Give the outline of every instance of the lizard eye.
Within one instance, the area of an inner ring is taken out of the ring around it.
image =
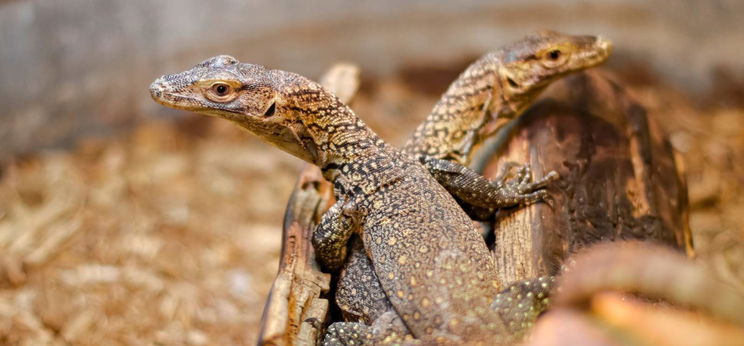
[[[230,89],[229,86],[228,86],[224,84],[218,84],[214,86],[213,87],[213,91],[214,89],[216,95],[221,96],[226,96]]]
[[[551,50],[548,55],[551,60],[557,60],[559,59],[561,55],[561,51],[559,50]]]
[[[564,51],[560,49],[552,49],[544,53],[543,53],[541,61],[542,65],[548,68],[552,68],[557,67],[563,64],[568,61],[568,54]]]
[[[209,89],[206,95],[211,101],[218,102],[227,102],[232,100],[237,95],[232,91],[234,91],[232,87],[228,84],[224,83],[214,83]]]

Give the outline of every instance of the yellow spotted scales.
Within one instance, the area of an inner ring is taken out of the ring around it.
[[[495,209],[542,200],[546,196],[543,187],[558,175],[552,172],[539,181],[531,182],[529,168],[524,165],[514,183],[508,184],[500,179],[492,183],[464,165],[468,163],[472,148],[476,146],[489,134],[494,132],[507,121],[516,118],[552,82],[568,74],[594,66],[606,60],[611,50],[611,42],[594,36],[572,36],[549,31],[545,31],[508,45],[485,55],[472,64],[455,80],[427,118],[418,128],[403,150],[423,163],[434,177],[476,218],[483,219],[491,218]],[[361,244],[354,244],[351,257],[341,273],[335,299],[347,320],[357,320],[370,324],[383,314],[392,309],[375,277],[370,260],[361,252]],[[532,281],[512,285],[498,295],[492,307],[497,310],[516,338],[527,329],[547,304],[542,294],[547,294],[552,278],[538,278]],[[514,303],[519,292],[526,293],[519,303]],[[338,331],[332,326],[330,336]],[[359,326],[353,326],[355,331],[359,331]]]

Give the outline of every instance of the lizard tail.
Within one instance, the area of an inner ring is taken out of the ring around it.
[[[640,241],[623,241],[596,245],[578,254],[571,259],[558,281],[558,288],[553,297],[553,303],[559,306],[587,304],[594,294],[606,290],[633,292],[652,298],[659,298],[677,304],[708,312],[712,315],[740,326],[744,326],[744,297],[734,289],[721,281],[711,274],[709,268],[689,260],[679,253],[669,248]]]

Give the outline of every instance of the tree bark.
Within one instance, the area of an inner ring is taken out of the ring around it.
[[[314,251],[310,239],[322,213],[334,202],[331,194],[332,186],[322,178],[318,168],[307,164],[300,176],[286,208],[283,229],[282,253],[278,273],[269,294],[262,318],[261,328],[258,345],[315,345],[329,316],[329,302],[326,298],[330,285],[330,274],[323,273],[315,259]]]
[[[588,71],[557,83],[549,94],[527,112],[499,138],[485,145],[475,162],[487,177],[495,177],[501,165],[508,161],[530,164],[535,177],[542,177],[553,169],[560,174],[561,179],[549,186],[552,203],[539,203],[523,208],[515,208],[501,211],[494,224],[495,238],[493,252],[502,284],[558,272],[563,262],[571,253],[596,242],[623,239],[642,239],[669,245],[694,256],[691,234],[688,225],[688,206],[684,170],[664,134],[642,106],[624,89],[598,71]]]

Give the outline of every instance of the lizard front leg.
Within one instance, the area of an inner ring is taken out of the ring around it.
[[[532,182],[532,176],[528,166],[521,166],[514,180],[510,181],[508,172],[502,172],[501,177],[493,182],[489,180],[470,168],[448,160],[433,158],[424,158],[422,162],[436,180],[459,201],[463,204],[466,210],[472,210],[471,216],[475,216],[479,219],[488,218],[493,215],[493,210],[544,201],[549,197],[548,193],[544,188],[551,182],[559,178],[558,174],[554,171],[549,172],[544,178]],[[514,165],[504,167],[509,171]]]
[[[358,322],[337,322],[330,325],[326,333],[322,344],[325,346],[360,345],[387,345],[396,344],[417,345],[422,344],[419,340],[415,340],[413,336],[408,330],[403,321],[394,310],[390,310],[377,318],[371,326]]]
[[[364,251],[363,243],[359,237],[353,237],[349,259],[340,274],[336,291],[335,299],[346,321],[361,321],[369,325],[384,313],[393,309],[383,289],[375,272],[371,261]]]
[[[317,260],[321,265],[329,270],[334,271],[338,269],[344,264],[347,254],[347,247],[349,239],[354,231],[358,228],[361,223],[361,214],[356,208],[354,203],[350,202],[343,198],[339,198],[337,202],[327,211],[323,215],[319,224],[313,234],[312,243],[315,250]]]

